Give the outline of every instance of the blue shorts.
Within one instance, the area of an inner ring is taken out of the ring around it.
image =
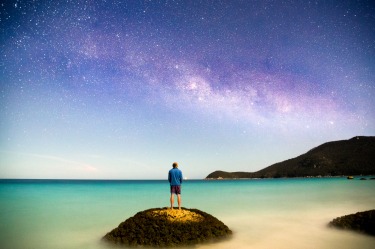
[[[174,186],[170,186],[170,188],[171,194],[175,194],[177,195],[181,194],[181,185],[178,185]]]

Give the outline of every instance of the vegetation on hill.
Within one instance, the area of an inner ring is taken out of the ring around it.
[[[370,137],[358,136],[347,140],[335,141],[325,143],[317,147],[312,149],[306,153],[295,158],[274,164],[259,171],[255,172],[234,172],[216,171],[208,175],[205,179],[214,179],[221,178],[225,179],[238,178],[268,178],[291,177],[305,177],[353,175],[370,175],[375,174],[375,137]]]

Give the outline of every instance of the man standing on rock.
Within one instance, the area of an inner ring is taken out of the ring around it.
[[[170,199],[171,209],[173,209],[174,201],[174,195],[177,195],[178,201],[178,206],[180,210],[181,208],[181,186],[183,178],[181,170],[178,169],[178,163],[176,162],[174,162],[172,166],[174,167],[169,171],[168,178],[168,180],[170,184],[170,189],[171,195]]]

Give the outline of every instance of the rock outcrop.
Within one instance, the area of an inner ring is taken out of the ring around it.
[[[368,211],[360,212],[353,214],[347,215],[340,217],[336,218],[329,223],[330,226],[336,227],[342,229],[348,230],[352,230],[375,236],[375,210],[370,210]]]
[[[182,208],[182,210],[165,208],[154,208],[138,212],[137,214],[121,223],[118,227],[114,229],[103,237],[103,240],[117,244],[123,244],[127,246],[141,246],[164,247],[187,246],[207,242],[213,242],[227,238],[232,234],[232,231],[222,222],[211,215],[197,209],[190,209]]]

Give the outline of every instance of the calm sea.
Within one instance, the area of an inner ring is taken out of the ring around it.
[[[228,180],[216,181],[192,180],[183,182],[182,193],[183,206],[189,208],[197,208],[213,215],[228,225],[235,234],[230,240],[214,244],[198,246],[196,248],[289,248],[344,248],[375,248],[375,237],[329,228],[326,224],[335,217],[375,208],[375,180],[348,180],[344,178],[322,178],[320,179],[275,179],[253,180]],[[120,223],[140,211],[150,208],[169,206],[169,186],[167,181],[83,181],[61,180],[0,180],[0,248],[8,249],[109,249],[108,245],[101,242],[101,237]]]

